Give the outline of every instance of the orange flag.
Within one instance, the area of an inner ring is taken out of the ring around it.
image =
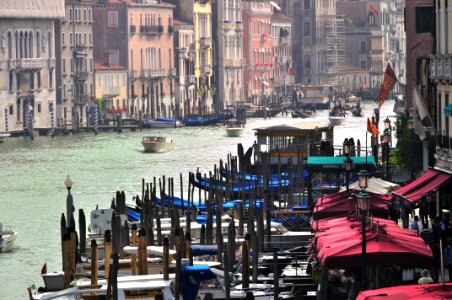
[[[380,109],[384,102],[387,98],[390,92],[398,81],[394,73],[394,72],[389,63],[388,63],[385,71],[384,76],[383,82],[378,96],[375,101],[375,102],[378,106]]]
[[[367,125],[367,131],[374,136],[378,136],[380,133],[378,129],[375,124],[374,124],[370,118],[368,118]]]

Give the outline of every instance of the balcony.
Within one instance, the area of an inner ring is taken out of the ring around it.
[[[289,41],[289,38],[287,37],[280,37],[280,44],[283,45],[287,45]]]
[[[436,55],[434,55],[430,57],[430,72],[431,76],[429,76],[433,79],[440,80],[452,80],[452,68],[451,70],[452,62],[452,56]]]
[[[138,71],[134,70],[130,70],[132,71],[129,71],[129,79],[130,81],[134,81],[138,79]]]
[[[242,67],[244,63],[243,59],[224,59],[224,66],[227,67],[234,68],[238,68]]]
[[[142,34],[149,35],[162,34],[163,32],[163,26],[159,25],[156,26],[156,25],[151,26],[147,25],[141,25],[140,28],[140,33]]]
[[[136,32],[136,25],[130,25],[130,32],[131,34],[135,34]]]
[[[235,31],[239,32],[243,31],[243,24],[240,20],[240,22],[236,22],[235,27]]]
[[[140,77],[143,78],[149,78],[149,72],[150,74],[149,70],[141,70],[140,73]]]
[[[188,85],[189,84],[194,84],[196,83],[196,79],[195,75],[191,75],[187,76]]]
[[[180,47],[179,49],[179,53],[182,54],[188,53],[189,49],[188,47]]]
[[[89,72],[85,71],[78,71],[80,72],[76,72],[75,77],[76,80],[81,81],[87,81],[89,76]]]
[[[118,86],[111,86],[109,87],[105,87],[104,90],[104,97],[106,97],[111,98],[116,97],[120,95],[120,87]]]
[[[164,69],[152,69],[148,70],[150,71],[150,77],[153,78],[161,78],[166,76],[166,70]]]
[[[223,23],[223,28],[225,31],[229,31],[234,29],[234,25],[232,21],[226,20]]]
[[[205,65],[201,67],[201,72],[206,75],[209,75],[211,72],[211,65]]]
[[[90,98],[91,97],[87,94],[80,94],[78,97],[74,98],[74,103],[80,105],[85,105],[89,102]]]
[[[303,37],[303,44],[311,44],[312,42],[312,38],[310,37]]]
[[[48,61],[48,68],[50,69],[54,69],[56,66],[56,58],[49,58]]]
[[[177,76],[176,75],[176,69],[174,68],[170,68],[168,72],[168,76],[171,77]]]
[[[210,48],[211,46],[212,41],[211,38],[208,37],[204,37],[200,39],[200,46],[203,48]]]
[[[25,58],[21,59],[16,59],[14,64],[11,63],[14,60],[10,60],[10,65],[10,69],[27,70],[38,70],[42,68],[44,64],[44,59],[40,58]],[[14,68],[11,66],[15,66]]]

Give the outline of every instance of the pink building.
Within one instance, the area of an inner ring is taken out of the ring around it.
[[[275,62],[273,50],[273,41],[271,37],[271,20],[274,8],[269,2],[257,1],[242,1],[243,37],[243,56],[246,62],[244,70],[244,75],[245,97],[247,101],[255,105],[259,105],[266,104],[268,99],[271,95],[273,89],[272,84],[273,70]]]

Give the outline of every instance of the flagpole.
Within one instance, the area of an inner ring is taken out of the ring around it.
[[[368,154],[367,153],[368,149],[367,148],[368,142],[368,138],[367,131],[365,132],[366,138],[366,143],[365,141],[366,145],[365,149],[366,157],[366,166],[367,164],[367,158]]]

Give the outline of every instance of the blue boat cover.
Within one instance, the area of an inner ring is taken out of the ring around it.
[[[192,245],[192,252],[193,256],[212,255],[216,255],[217,253],[217,248],[219,248],[215,245]]]
[[[195,300],[197,296],[200,284],[203,281],[213,279],[217,276],[212,272],[208,266],[186,266],[182,268],[182,282],[183,300]]]

